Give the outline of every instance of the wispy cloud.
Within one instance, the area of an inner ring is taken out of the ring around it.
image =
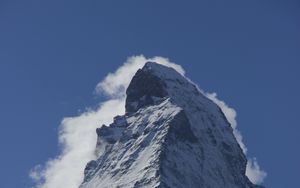
[[[186,73],[181,66],[171,62],[169,59],[161,57],[155,57],[148,59],[141,55],[139,56],[133,56],[127,59],[125,63],[113,73],[109,73],[101,83],[100,81],[95,90],[97,94],[104,94],[108,96],[108,100],[100,104],[96,110],[88,110],[81,114],[75,117],[67,117],[62,120],[60,127],[58,136],[60,146],[62,150],[61,154],[54,158],[49,160],[43,165],[38,165],[31,170],[30,176],[36,183],[36,188],[77,188],[83,180],[83,172],[87,162],[96,158],[95,154],[96,136],[95,130],[103,124],[107,124],[111,123],[114,116],[124,114],[125,110],[125,91],[136,71],[143,66],[148,61],[156,62],[173,68],[183,75]],[[220,106],[228,120],[232,125],[236,137],[244,152],[246,153],[247,149],[242,140],[242,136],[236,128],[237,124],[235,118],[236,118],[236,114],[235,110],[229,107],[222,101],[216,98],[216,94],[207,94],[207,96]],[[255,159],[250,159],[247,166],[247,175],[253,183],[257,183],[261,182],[265,176],[265,172],[261,171]]]
[[[30,176],[35,180],[37,188],[78,188],[78,187],[82,181],[83,175],[83,171],[87,162],[95,158],[94,152],[96,143],[96,128],[101,126],[103,124],[107,124],[111,122],[112,118],[116,115],[124,113],[124,101],[119,99],[112,99],[99,105],[98,109],[87,111],[76,117],[68,117],[63,119],[60,127],[59,136],[59,142],[62,149],[62,153],[53,159],[48,160],[44,166],[39,165],[31,171]]]
[[[246,171],[247,178],[248,176],[251,181],[252,182],[257,184],[261,184],[264,180],[267,175],[267,173],[261,169],[257,162],[256,158],[255,157],[253,158],[248,159]]]

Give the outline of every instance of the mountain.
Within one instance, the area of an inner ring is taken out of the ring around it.
[[[251,183],[245,174],[247,160],[233,134],[233,130],[220,108],[201,93],[197,87],[189,80],[171,68],[148,61],[143,68],[137,71],[126,91],[127,96],[125,105],[126,111],[125,115],[115,117],[113,123],[108,126],[104,125],[96,130],[98,137],[96,149],[98,159],[88,163],[85,169],[85,178],[80,188],[202,188],[263,188]]]

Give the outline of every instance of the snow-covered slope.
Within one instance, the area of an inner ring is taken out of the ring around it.
[[[89,162],[85,170],[85,178],[80,188],[136,188],[141,187],[156,188],[260,188],[261,186],[253,185],[248,179],[245,174],[246,165],[247,161],[233,134],[233,130],[218,106],[202,94],[195,85],[171,68],[148,61],[142,69],[138,70],[127,89],[126,112],[125,116],[117,116],[112,124],[108,126],[103,126],[97,130],[98,138],[96,151],[98,156],[98,160]]]

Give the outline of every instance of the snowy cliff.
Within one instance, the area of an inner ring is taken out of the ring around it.
[[[87,164],[85,171],[85,178],[80,188],[137,188],[141,187],[156,188],[263,188],[251,183],[245,174],[247,160],[233,134],[233,130],[218,106],[202,94],[194,84],[171,68],[148,61],[142,69],[138,70],[127,89],[126,108],[125,115],[115,117],[114,122],[108,126],[104,125],[96,130],[98,137],[96,151],[98,159]]]

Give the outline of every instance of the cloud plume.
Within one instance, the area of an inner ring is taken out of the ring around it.
[[[156,62],[173,68],[183,75],[186,73],[181,66],[171,62],[169,59],[161,57],[155,57],[148,59],[142,55],[129,57],[125,63],[113,73],[109,73],[102,81],[97,84],[95,91],[98,94],[103,94],[108,96],[108,100],[103,102],[94,110],[88,110],[81,114],[75,117],[65,117],[60,124],[58,137],[60,146],[62,151],[61,154],[54,158],[49,160],[43,165],[38,165],[31,170],[30,177],[34,180],[36,188],[77,188],[83,180],[83,172],[87,162],[96,158],[95,153],[95,148],[97,136],[95,130],[103,124],[110,124],[112,121],[114,116],[124,114],[125,110],[125,91],[136,71],[143,66],[148,61]],[[215,93],[211,94],[205,94],[211,99],[220,106],[228,120],[231,124],[234,130],[234,134],[243,150],[246,155],[247,149],[242,141],[242,134],[235,128],[237,127],[235,110],[229,107],[222,101],[217,99],[217,95]],[[257,163],[256,159],[250,159],[247,166],[247,175],[253,183],[261,183],[266,174],[261,170]]]
[[[59,143],[62,149],[62,153],[54,159],[50,159],[43,167],[39,165],[31,171],[30,175],[36,183],[36,188],[78,188],[78,187],[82,181],[83,175],[83,171],[87,162],[95,158],[94,152],[96,141],[96,128],[103,124],[109,124],[114,116],[118,114],[122,114],[124,111],[124,101],[117,99],[112,99],[99,105],[98,109],[87,111],[76,117],[68,117],[63,119],[61,123],[58,138],[59,136]]]

